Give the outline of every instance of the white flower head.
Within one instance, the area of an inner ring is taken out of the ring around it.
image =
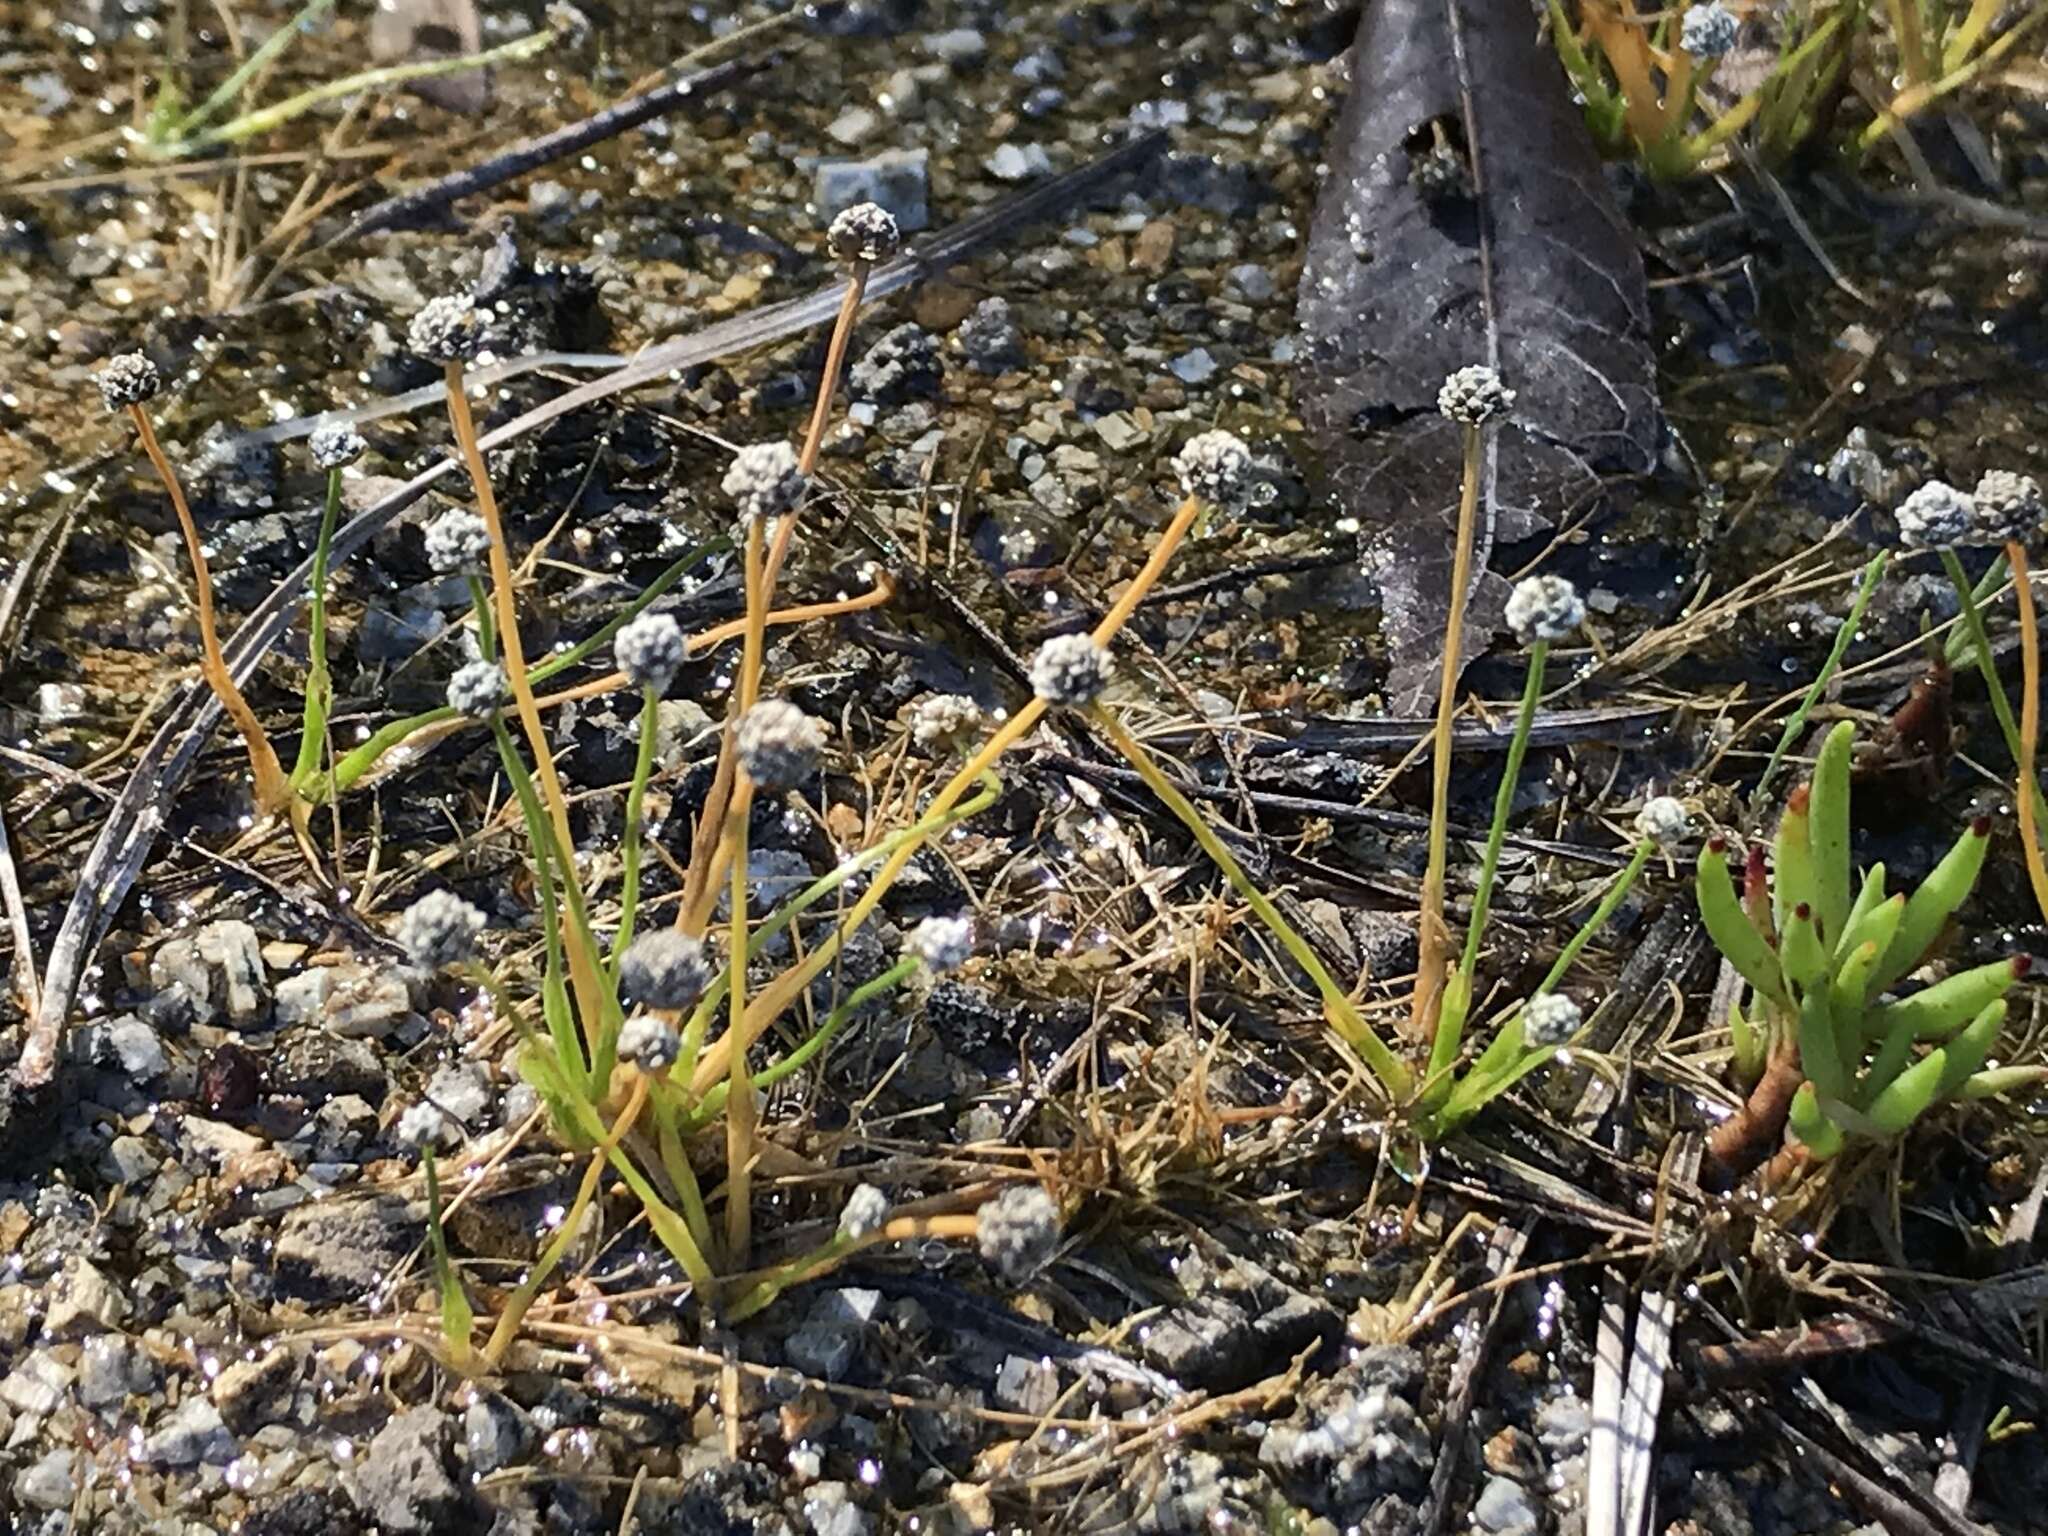
[[[845,208],[831,221],[826,242],[835,259],[850,263],[874,264],[892,257],[901,246],[900,227],[895,217],[876,202],[865,202]]]
[[[1971,542],[1976,532],[1978,515],[1972,496],[1945,482],[1934,479],[1920,486],[1901,503],[1895,514],[1903,541],[1910,549],[1947,549]]]
[[[848,1197],[838,1224],[838,1234],[849,1241],[859,1241],[880,1230],[887,1220],[890,1208],[887,1196],[875,1186],[864,1183],[855,1187]]]
[[[773,441],[750,445],[738,451],[722,481],[722,490],[735,501],[743,522],[750,523],[760,519],[780,515],[796,505],[803,492],[806,480],[800,471],[798,454],[787,442]]]
[[[741,717],[734,736],[734,752],[741,769],[760,787],[770,791],[792,789],[815,773],[818,759],[825,745],[825,727],[821,722],[785,700],[766,699],[755,704]]]
[[[503,667],[496,662],[479,659],[462,665],[450,677],[446,694],[448,705],[459,714],[471,719],[487,719],[510,699],[509,679]]]
[[[487,919],[477,907],[449,890],[428,892],[410,905],[399,918],[395,936],[399,944],[419,967],[435,970],[471,959]]]
[[[1059,1212],[1049,1193],[1037,1183],[1012,1185],[977,1211],[977,1244],[985,1262],[1011,1285],[1023,1285],[1047,1263],[1059,1240]]]
[[[653,1014],[640,1014],[624,1024],[619,1033],[616,1050],[619,1059],[650,1073],[662,1071],[673,1065],[680,1055],[680,1035],[673,1023],[664,1017]]]
[[[1706,0],[1705,4],[1693,4],[1685,11],[1680,28],[1680,47],[1692,58],[1703,62],[1722,58],[1734,49],[1740,30],[1740,20],[1718,0]]]
[[[1516,398],[1516,392],[1506,386],[1495,369],[1485,365],[1466,365],[1449,375],[1441,386],[1437,402],[1440,413],[1452,421],[1470,426],[1478,426],[1503,414],[1511,408]]]
[[[1676,797],[1659,795],[1648,800],[1635,820],[1635,829],[1641,837],[1667,852],[1675,848],[1685,839],[1690,827],[1690,817],[1684,805]]]
[[[1105,690],[1114,672],[1114,662],[1110,652],[1084,633],[1054,637],[1041,645],[1030,666],[1030,679],[1036,696],[1052,704],[1079,709],[1094,701]]]
[[[1535,1048],[1564,1045],[1577,1033],[1582,1023],[1581,1009],[1566,995],[1539,991],[1526,1002],[1523,1012],[1524,1041],[1530,1047]]]
[[[974,935],[972,922],[968,917],[957,916],[927,916],[912,929],[904,945],[908,953],[933,972],[942,973],[958,969],[972,955]]]
[[[474,358],[484,348],[488,319],[468,296],[448,294],[432,298],[412,317],[407,330],[407,348],[425,360],[440,363],[458,362]]]
[[[396,1140],[403,1146],[421,1150],[446,1148],[458,1144],[461,1138],[460,1128],[451,1117],[431,1101],[422,1099],[407,1108],[400,1116],[395,1127]]]
[[[693,1005],[711,983],[713,970],[705,943],[671,927],[648,931],[635,938],[620,958],[617,987],[622,1001],[664,1011],[676,1011]]]
[[[2048,517],[2048,508],[2039,485],[2032,477],[2008,470],[1995,469],[1984,472],[1973,491],[1978,536],[1985,543],[2002,543],[2009,539],[2023,538]]]
[[[633,688],[651,687],[658,692],[665,691],[684,661],[686,641],[676,620],[668,614],[643,613],[621,629],[614,640],[614,655],[619,669]]]
[[[430,566],[439,576],[459,575],[482,570],[488,559],[491,542],[488,527],[479,515],[461,508],[452,508],[436,517],[426,525],[423,536],[426,555]]]
[[[958,747],[962,740],[982,727],[984,714],[980,706],[967,695],[946,693],[930,695],[922,699],[913,707],[910,720],[911,739],[917,747],[927,751],[950,750]]]
[[[1586,612],[1583,601],[1570,580],[1554,575],[1539,575],[1522,580],[1516,585],[1505,607],[1506,623],[1524,645],[1566,640],[1584,624]]]
[[[344,467],[358,458],[369,448],[366,440],[346,421],[325,422],[313,429],[308,438],[309,454],[317,468],[330,471]]]
[[[1216,430],[1202,433],[1187,441],[1173,462],[1185,493],[1226,512],[1243,512],[1255,478],[1251,453],[1243,439],[1227,431]]]
[[[150,359],[138,350],[110,357],[95,378],[107,410],[114,411],[145,403],[161,392],[163,385],[161,373]]]

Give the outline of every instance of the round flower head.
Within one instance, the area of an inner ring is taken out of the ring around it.
[[[844,209],[832,221],[828,230],[827,242],[833,257],[844,262],[871,264],[886,260],[900,248],[901,236],[897,219],[877,203],[865,202]]]
[[[1910,548],[1944,549],[1970,542],[1976,531],[1977,513],[1972,497],[1945,482],[1936,480],[1921,485],[1901,503],[1895,514],[1903,542]]]
[[[1251,453],[1242,439],[1226,431],[1209,431],[1188,440],[1173,462],[1185,493],[1224,510],[1242,511],[1254,477]]]
[[[1565,640],[1580,628],[1585,618],[1585,606],[1571,582],[1555,575],[1541,575],[1525,579],[1516,585],[1506,605],[1505,620],[1522,644]]]
[[[923,750],[946,749],[956,746],[964,736],[980,728],[984,713],[974,700],[962,694],[934,694],[922,699],[913,709],[911,717],[911,733],[914,744]]]
[[[621,956],[617,983],[622,1000],[666,1011],[682,1010],[695,1003],[712,981],[712,966],[704,942],[670,928],[652,930],[637,937]]]
[[[1566,995],[1539,991],[1526,1002],[1523,1012],[1524,1041],[1529,1047],[1561,1046],[1576,1034],[1582,1024],[1582,1015],[1578,1006]]]
[[[818,758],[826,742],[824,725],[788,701],[771,699],[758,702],[741,717],[735,734],[734,749],[741,768],[758,787],[770,790],[790,789],[814,774]]]
[[[906,941],[906,951],[933,972],[942,973],[958,969],[973,953],[973,926],[971,920],[962,916],[927,916],[913,928]]]
[[[549,27],[559,34],[567,46],[580,48],[587,42],[593,29],[589,17],[579,8],[562,0],[554,0],[544,9],[544,17]]]
[[[1030,681],[1036,695],[1052,704],[1078,708],[1093,702],[1106,687],[1115,669],[1111,653],[1084,633],[1052,638],[1042,645],[1030,665]]]
[[[163,385],[162,375],[151,360],[140,352],[128,352],[110,358],[95,377],[108,411],[118,411],[126,407],[145,403],[161,392]]]
[[[625,1023],[618,1036],[617,1053],[619,1059],[650,1073],[664,1070],[673,1065],[680,1055],[681,1044],[679,1032],[667,1019],[652,1014],[641,1014]]]
[[[441,295],[429,300],[413,317],[408,327],[407,344],[410,351],[427,360],[440,363],[463,361],[474,357],[483,349],[487,319],[470,298],[456,295]]]
[[[350,423],[343,422],[328,422],[316,427],[308,438],[309,453],[316,467],[330,471],[341,468],[354,461],[367,451],[368,444]]]
[[[1706,61],[1722,58],[1734,48],[1740,28],[1740,20],[1717,0],[1707,0],[1706,4],[1693,4],[1685,12],[1681,23],[1680,44],[1683,50],[1695,60]]]
[[[887,1219],[890,1207],[887,1197],[875,1186],[863,1183],[857,1186],[848,1197],[838,1225],[838,1233],[844,1239],[858,1241],[881,1229]]]
[[[664,691],[683,662],[685,650],[684,637],[676,621],[667,614],[644,613],[618,631],[613,652],[619,669],[634,688],[651,687],[658,692]]]
[[[1647,801],[1635,820],[1635,829],[1639,836],[1668,852],[1682,842],[1689,830],[1690,818],[1683,804],[1672,796],[1656,796]]]
[[[2044,504],[2041,488],[2033,478],[2013,471],[1995,469],[1987,471],[1980,477],[1973,494],[1979,532],[1986,542],[2000,542],[2024,536],[2048,517],[2048,504]]]
[[[803,491],[806,480],[799,470],[797,453],[785,442],[777,441],[751,445],[738,451],[722,482],[722,490],[735,501],[744,523],[780,514],[795,506]]]
[[[446,1148],[460,1141],[460,1130],[452,1118],[432,1102],[424,1099],[410,1106],[400,1115],[395,1128],[396,1139],[403,1146],[421,1150]]]
[[[438,890],[419,897],[400,916],[395,933],[398,942],[416,964],[427,969],[439,969],[466,961],[474,954],[478,939],[485,926],[485,916],[478,908],[449,890]]]
[[[1036,1184],[1019,1184],[1010,1187],[980,1207],[977,1213],[978,1246],[984,1261],[1012,1286],[1028,1282],[1048,1261],[1059,1239],[1059,1215],[1055,1203],[1044,1188]]]
[[[484,520],[476,514],[458,508],[446,511],[427,524],[424,534],[425,552],[431,568],[439,575],[457,575],[481,570],[487,561],[490,547],[490,535]]]
[[[1440,390],[1437,403],[1439,412],[1452,421],[1471,426],[1477,426],[1505,413],[1514,403],[1516,392],[1505,385],[1495,369],[1484,365],[1468,365],[1457,370],[1447,377]]]
[[[505,704],[510,695],[509,681],[503,668],[497,662],[478,660],[464,664],[451,675],[446,692],[447,704],[461,715],[474,719],[486,719]]]

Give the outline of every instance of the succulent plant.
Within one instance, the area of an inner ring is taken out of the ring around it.
[[[1751,850],[1739,893],[1726,839],[1711,839],[1699,859],[1696,888],[1701,919],[1722,954],[1755,991],[1754,1017],[1738,1006],[1731,1017],[1738,1072],[1754,1081],[1770,1061],[1795,1051],[1801,1079],[1790,1109],[1791,1136],[1811,1159],[1831,1158],[1851,1141],[1897,1138],[1937,1102],[1986,1097],[2048,1076],[2043,1067],[1984,1068],[2006,1017],[2005,992],[2028,970],[2025,957],[1996,960],[1898,996],[1890,991],[1916,971],[1976,882],[1989,844],[1989,818],[1975,820],[1915,891],[1887,893],[1881,863],[1854,879],[1850,833],[1850,761],[1855,731],[1846,721],[1828,735],[1811,781],[1792,792],[1779,826],[1768,881],[1761,846]]]

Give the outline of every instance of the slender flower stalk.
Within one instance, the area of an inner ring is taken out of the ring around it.
[[[162,448],[145,405],[162,387],[157,371],[139,352],[114,358],[100,377],[101,390],[110,408],[126,411],[141,445],[171,500],[192,567],[202,652],[201,672],[242,738],[250,760],[256,804],[261,813],[271,814],[290,809],[294,798],[289,781],[264,728],[235,681],[225,661],[217,631],[210,571],[197,527],[178,478]]]
[[[513,701],[532,754],[542,800],[562,859],[563,893],[572,911],[565,938],[571,980],[586,1041],[594,1048],[604,1023],[606,991],[586,921],[579,921],[582,900],[573,862],[575,845],[564,793],[532,686],[518,622],[515,583],[501,516],[466,397],[465,362],[479,346],[482,320],[462,300],[436,299],[415,316],[408,338],[413,350],[441,362],[451,428],[474,491],[478,510],[489,536],[489,562],[497,636]]]
[[[2032,591],[2028,558],[2020,540],[2009,540],[2005,550],[2013,573],[2022,645],[2022,707],[2018,735],[2018,818],[2026,867],[2038,910],[2048,920],[2048,872],[2040,842],[2039,794],[2036,768],[2040,723],[2041,664],[2037,617]]]
[[[1500,781],[1461,958],[1446,985],[1431,1041],[1425,1095],[1448,1093],[1451,1083],[1449,1069],[1456,1063],[1476,979],[1476,965],[1488,918],[1501,854],[1536,709],[1541,699],[1549,642],[1539,639],[1531,646],[1525,683]]]
[[[1433,739],[1432,798],[1427,860],[1420,896],[1417,967],[1408,1032],[1416,1040],[1432,1038],[1442,1006],[1447,968],[1448,932],[1443,913],[1448,849],[1448,798],[1457,683],[1463,668],[1464,629],[1476,538],[1477,510],[1486,445],[1485,426],[1511,408],[1515,397],[1492,368],[1476,365],[1459,369],[1446,379],[1438,398],[1439,411],[1463,430],[1463,458],[1460,501]]]

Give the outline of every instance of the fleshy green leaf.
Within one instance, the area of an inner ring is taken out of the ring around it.
[[[1833,944],[1844,933],[1851,903],[1850,770],[1855,727],[1847,721],[1838,724],[1828,735],[1819,754],[1811,786],[1808,834],[1811,852],[1815,910],[1824,939]]]
[[[1919,964],[1949,919],[1968,896],[1982,868],[1989,842],[1990,818],[1980,816],[1964,833],[1910,899],[1872,984],[1879,992],[1888,988]]]
[[[1759,993],[1789,1008],[1789,996],[1776,955],[1750,919],[1737,896],[1727,861],[1725,843],[1716,838],[1703,849],[1696,870],[1696,897],[1703,923],[1720,952]]]

